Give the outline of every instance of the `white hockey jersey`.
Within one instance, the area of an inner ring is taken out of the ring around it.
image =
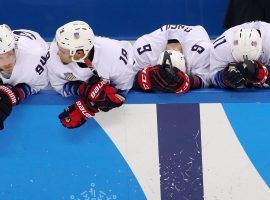
[[[258,21],[254,22],[251,22],[242,24],[231,28],[226,31],[213,42],[213,46],[211,47],[210,60],[210,77],[213,82],[215,75],[218,71],[220,71],[225,68],[227,64],[231,62],[235,62],[235,60],[232,55],[231,53],[231,49],[230,47],[233,41],[233,38],[236,31],[242,28],[254,28],[260,30],[262,38],[262,53],[258,60],[262,63],[266,65],[270,64],[270,47],[269,49],[270,43],[270,24],[263,22]]]
[[[160,54],[165,51],[168,41],[168,40],[175,39],[179,41],[183,50],[183,54],[185,58],[186,62],[187,72],[190,75],[196,75],[202,78],[206,88],[209,84],[209,80],[210,50],[212,44],[208,35],[204,28],[201,26],[172,25],[171,25],[165,25],[157,30],[149,34],[144,35],[135,41],[134,46],[134,54],[136,62],[135,69],[138,70],[148,66],[152,66],[156,65]]]
[[[92,63],[93,67],[101,78],[120,90],[128,90],[132,87],[133,83],[136,73],[132,67],[134,62],[133,53],[133,49],[131,43],[126,41],[120,41],[107,38],[103,37],[95,37],[94,50],[94,57]],[[79,80],[86,81],[94,74],[90,68],[82,68],[75,62],[65,65],[61,61],[57,54],[58,48],[55,41],[51,43],[50,52],[51,57],[48,62],[48,73],[51,85],[58,92],[64,96],[67,96],[63,90],[63,87],[66,82]]]
[[[2,72],[0,73],[0,77],[4,83],[10,84],[14,86],[20,83],[24,83],[28,84],[31,88],[32,95],[36,93],[40,90],[45,88],[48,84],[47,71],[46,63],[49,56],[48,51],[48,47],[47,43],[43,40],[39,34],[29,30],[21,29],[19,30],[15,30],[13,31],[15,38],[15,42],[16,47],[15,50],[16,58],[16,62],[11,75],[7,76]]]

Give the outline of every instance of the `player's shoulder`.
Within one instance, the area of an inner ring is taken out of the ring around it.
[[[95,50],[96,53],[104,55],[105,54],[108,56],[110,56],[106,54],[112,54],[110,55],[118,54],[121,49],[132,48],[132,46],[130,42],[128,41],[122,41],[105,37],[104,37],[99,36],[95,38],[94,46]]]
[[[16,47],[18,51],[22,51],[29,54],[39,55],[43,55],[48,50],[48,46],[47,44],[41,37],[38,33],[30,30],[23,29],[19,29],[13,31],[15,37]]]
[[[117,40],[102,36],[95,36],[94,46],[98,46],[97,47],[105,45],[111,45],[117,43]]]

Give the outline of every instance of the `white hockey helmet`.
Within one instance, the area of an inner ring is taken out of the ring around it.
[[[58,45],[62,48],[69,50],[72,57],[72,61],[77,62],[84,62],[84,60],[88,55],[88,54],[93,47],[94,43],[94,39],[95,37],[93,32],[90,26],[86,23],[82,21],[73,21],[64,25],[57,29],[55,38]],[[74,56],[77,50],[83,50],[85,55],[84,57],[79,60],[74,60]]]
[[[10,51],[15,48],[15,38],[13,34],[13,33],[8,25],[4,24],[3,24],[1,25],[0,26],[0,54],[3,54]]]
[[[172,50],[166,50],[166,52],[168,52],[170,56],[170,57],[173,67],[176,67],[182,71],[182,72],[187,73],[186,63],[185,60],[184,56],[180,51]],[[157,64],[161,65],[163,61],[165,51],[161,53],[158,59]],[[167,60],[166,63],[167,64],[169,64]]]
[[[232,55],[237,62],[241,62],[245,60],[245,59],[252,60],[257,60],[260,56],[262,52],[262,39],[260,33],[257,29],[241,29],[237,31],[236,32],[234,36],[233,41],[231,45],[231,51]]]

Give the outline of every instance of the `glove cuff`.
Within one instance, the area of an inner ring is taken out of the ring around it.
[[[183,82],[180,87],[176,90],[175,89],[175,93],[183,93],[187,92],[190,88],[190,81],[189,76],[185,73],[181,71],[177,72],[177,75],[183,79]]]
[[[268,77],[268,73],[269,73],[267,69],[264,65],[257,64],[256,68],[257,66],[258,68],[258,73],[257,80],[255,81],[251,81],[256,84],[262,84],[266,82],[264,81],[266,81]]]
[[[83,97],[87,98],[89,100],[94,100],[99,97],[99,96],[103,89],[107,84],[104,80],[100,80],[102,81],[97,82],[92,85],[91,85],[87,83],[82,83],[79,87],[79,94]]]
[[[19,98],[17,93],[16,88],[13,87],[13,86],[5,84],[6,85],[0,85],[0,92],[4,93],[9,99],[13,107],[14,106],[19,104]]]
[[[145,90],[151,90],[152,88],[151,82],[150,80],[149,71],[150,71],[152,70],[150,69],[154,67],[146,67],[145,68],[139,71],[136,76],[136,79],[135,79],[138,84],[135,85],[138,85],[140,89]]]
[[[95,116],[94,112],[90,111],[87,107],[86,102],[82,99],[80,99],[76,101],[74,105],[75,105],[76,109],[79,110],[85,120],[86,120],[94,116]]]

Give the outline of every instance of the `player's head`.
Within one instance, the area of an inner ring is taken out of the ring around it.
[[[255,29],[241,29],[237,31],[236,32],[234,36],[233,41],[231,45],[231,51],[233,58],[234,56],[235,61],[240,62],[244,61],[245,59],[252,60],[258,60],[261,54],[262,50],[262,39],[259,30]]]
[[[94,34],[92,30],[88,24],[82,21],[73,21],[64,25],[57,29],[55,39],[59,48],[59,50],[58,55],[59,55],[62,62],[84,62],[84,60],[88,55],[94,44],[94,38],[95,38]]]
[[[0,70],[10,74],[12,71],[16,61],[15,46],[15,39],[13,33],[10,28],[10,27],[5,24],[1,25],[0,26]]]
[[[161,65],[163,62],[165,52],[169,52],[167,53],[171,56],[170,57],[172,64],[173,67],[176,67],[182,71],[182,72],[186,73],[187,71],[184,55],[179,51],[173,50],[167,50],[163,52],[162,52],[159,57],[158,60],[157,64]],[[169,64],[167,59],[166,64]]]

